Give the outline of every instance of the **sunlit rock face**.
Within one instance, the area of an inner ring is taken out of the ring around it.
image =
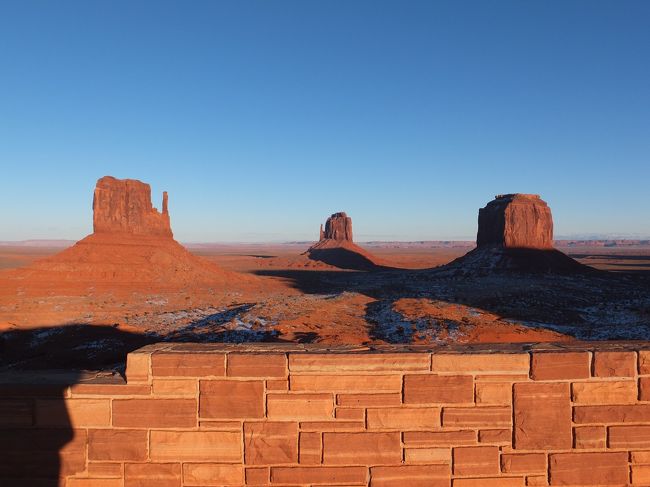
[[[172,237],[167,202],[167,193],[163,192],[162,213],[153,207],[151,200],[151,189],[149,185],[138,180],[126,179],[122,180],[106,175],[98,180],[94,191],[93,208],[93,229],[95,234],[128,234],[146,236]]]
[[[477,247],[496,246],[507,248],[547,249],[553,249],[553,223],[551,211],[546,202],[541,199],[539,195],[523,194],[508,194],[504,195],[498,195],[483,208],[479,209]]]
[[[345,212],[338,212],[333,214],[327,219],[324,230],[321,228],[320,240],[329,239],[340,241],[346,241],[353,242],[352,221]]]

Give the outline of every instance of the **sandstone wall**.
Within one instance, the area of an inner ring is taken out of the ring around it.
[[[61,474],[63,487],[306,486],[494,487],[556,485],[650,485],[650,343],[565,348],[504,346],[496,350],[469,348],[435,350],[413,347],[392,347],[370,353],[362,349],[332,349],[295,345],[156,345],[128,354],[127,383],[103,384],[96,381],[68,386],[15,384],[0,387],[0,478],[12,485],[52,485],[29,481],[30,477]],[[48,467],[60,455],[62,464]]]

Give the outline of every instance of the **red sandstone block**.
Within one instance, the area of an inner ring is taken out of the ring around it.
[[[260,381],[211,380],[200,382],[200,418],[207,418],[232,419],[239,418],[260,418],[264,416],[264,383]]]
[[[576,379],[586,379],[590,377],[590,356],[588,352],[543,352],[532,354],[531,371],[531,378],[534,380],[553,380]]]
[[[365,420],[365,410],[360,408],[336,408],[335,412],[335,416],[337,420],[361,420],[361,421]]]
[[[514,387],[514,448],[519,449],[537,450],[558,449],[570,449],[572,445],[571,412],[569,389],[569,384],[565,383],[516,383]]]
[[[321,433],[305,433],[301,432],[299,439],[299,463],[304,464],[320,464],[322,455],[321,440]]]
[[[548,486],[549,484],[548,485],[547,475],[545,474],[546,475],[528,476],[526,478],[526,486]]]
[[[646,464],[650,465],[650,451],[634,451],[632,452],[631,453],[631,462],[637,464]]]
[[[382,393],[378,394],[337,394],[337,404],[340,406],[352,407],[395,406],[401,404],[401,393]]]
[[[650,350],[644,350],[638,352],[638,356],[639,364],[638,363],[639,374],[643,375],[650,374]]]
[[[474,376],[475,382],[500,382],[504,383],[506,382],[510,383],[517,382],[526,382],[530,380],[529,376],[528,372],[524,374],[502,374],[482,375],[478,375]]]
[[[128,463],[124,465],[125,471],[124,487],[180,487],[181,483],[181,465],[177,463],[152,463],[132,464]]]
[[[81,396],[95,395],[112,396],[147,396],[151,394],[151,386],[147,384],[77,384],[70,387],[72,397]]]
[[[196,397],[198,394],[198,381],[190,379],[162,379],[154,378],[153,381],[152,391],[155,396],[175,396]]]
[[[574,407],[574,422],[580,424],[605,424],[635,422],[647,422],[650,417],[650,404],[638,404],[636,405],[606,406],[578,406]]]
[[[412,430],[433,429],[440,426],[440,408],[380,408],[367,410],[367,425],[368,429],[397,429],[401,431]]]
[[[384,392],[389,391],[400,392],[402,389],[402,378],[398,375],[293,375],[290,378],[290,390],[296,392],[328,392],[332,391],[353,392]]]
[[[451,448],[407,448],[404,450],[405,462],[409,463],[444,464],[451,464]]]
[[[566,453],[550,454],[549,461],[550,485],[628,485],[628,452],[584,453]]]
[[[497,354],[432,354],[432,371],[435,373],[445,372],[454,373],[462,373],[466,372],[474,374],[478,373],[485,374],[524,374],[528,375],[529,371],[529,354],[525,353],[517,354],[506,354],[501,353]]]
[[[65,484],[68,487],[122,487],[122,483],[121,479],[92,478],[69,478]],[[31,486],[33,484],[30,482]]]
[[[110,425],[110,399],[80,399],[74,399],[60,400],[48,399],[36,400],[36,425],[39,426],[84,427],[98,427]]]
[[[266,383],[266,389],[269,391],[288,391],[289,389],[289,381],[284,379],[282,380],[267,380]]]
[[[199,429],[203,430],[224,431],[242,431],[242,421],[199,421]]]
[[[267,414],[269,419],[280,420],[298,421],[321,420],[332,419],[334,410],[333,397],[331,394],[267,394]]]
[[[293,372],[338,372],[361,371],[410,371],[419,370],[426,371],[430,370],[430,355],[426,353],[393,353],[339,354],[316,354],[312,353],[306,354],[293,353],[289,355],[289,369]]]
[[[194,464],[192,463],[183,463],[183,484],[189,486],[195,486],[199,487],[208,486],[241,486],[244,482],[244,470],[242,465],[203,463]]]
[[[639,401],[650,401],[650,377],[643,377],[639,379]]]
[[[605,426],[583,426],[583,427],[574,427],[574,448],[579,449],[602,449],[606,448],[606,444],[607,434]]]
[[[610,448],[629,449],[635,449],[650,448],[650,425],[631,425],[629,426],[610,426],[608,430],[608,445]],[[645,421],[650,420],[648,417]]]
[[[485,382],[483,383],[476,383],[475,390],[475,400],[478,405],[500,405],[509,406],[512,402],[512,383],[494,382]]]
[[[404,378],[404,403],[409,404],[431,404],[454,403],[474,403],[473,378],[470,376],[449,376],[427,375],[406,375]]]
[[[244,425],[244,441],[245,463],[255,465],[259,464],[266,465],[292,463],[298,462],[298,426],[296,423],[284,422],[266,422],[252,423],[246,422]]]
[[[477,435],[475,431],[437,431],[433,432],[404,432],[403,437],[405,446],[412,447],[445,446],[471,445],[477,443]]]
[[[637,357],[635,352],[598,351],[594,353],[594,365],[593,363],[594,376],[599,377],[635,377],[637,369]]]
[[[245,469],[245,477],[246,485],[268,485],[270,481],[270,469],[267,467],[250,467]]]
[[[346,431],[351,432],[365,430],[365,421],[322,421],[320,422],[301,422],[300,427],[301,431],[321,432],[330,431]]]
[[[371,467],[370,472],[371,479],[370,484],[371,487],[401,487],[405,486],[414,487],[449,487],[450,479],[449,467],[445,465],[407,466],[402,466]]]
[[[126,373],[125,373],[127,381],[130,385],[136,382],[143,382],[147,383],[150,381],[151,353],[146,353],[132,352],[127,354]]]
[[[507,407],[497,407],[453,408],[443,407],[442,421],[443,427],[462,427],[483,428],[488,427],[492,428],[505,427],[509,427],[511,423],[511,409]]]
[[[538,453],[531,453],[529,454],[505,454],[501,455],[501,472],[509,474],[527,474],[544,473],[547,471],[546,458],[546,454]]]
[[[499,473],[499,448],[495,446],[477,446],[475,447],[461,447],[453,448],[453,471],[454,475],[468,476],[475,475],[491,475]]]
[[[454,487],[523,487],[525,481],[523,477],[510,478],[502,477],[495,478],[464,479],[454,479],[452,485]]]
[[[354,484],[358,483],[365,484],[367,480],[368,471],[367,467],[304,467],[271,467],[271,484],[295,485],[300,484],[343,484],[347,483]]]
[[[642,485],[646,486],[650,485],[650,465],[633,465],[631,468],[631,477],[633,485]]]
[[[242,434],[238,432],[194,431],[150,431],[150,456],[152,460],[173,461],[193,461],[198,462],[202,461],[224,463],[237,463],[242,462]]]
[[[193,427],[197,425],[196,406],[196,399],[121,399],[113,401],[113,425],[119,427],[142,428],[162,428],[185,427]]]
[[[122,465],[119,463],[101,463],[89,462],[87,468],[88,476],[92,478],[122,478]]]
[[[510,444],[512,440],[512,429],[488,429],[484,430],[479,430],[479,443]]]
[[[218,377],[225,376],[225,354],[211,353],[154,353],[152,357],[152,372],[155,377],[209,377],[214,376]]]
[[[323,433],[323,463],[330,464],[351,465],[358,464],[375,465],[400,463],[402,458],[400,436],[399,432],[389,433]]]
[[[88,432],[88,459],[99,461],[141,461],[146,460],[147,456],[148,440],[148,434],[146,430],[132,430],[90,429]]]
[[[30,399],[6,399],[2,398],[0,401],[0,427],[11,427],[32,426],[34,421],[34,401]]]
[[[263,354],[245,353],[231,353],[227,355],[227,376],[236,377],[270,378],[268,377],[284,378],[288,375],[287,359],[285,354],[275,354],[267,353]]]
[[[597,382],[572,383],[572,395],[574,403],[581,404],[631,404],[636,402],[638,393],[635,381],[601,381]]]

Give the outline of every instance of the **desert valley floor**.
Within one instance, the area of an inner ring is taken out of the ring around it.
[[[105,287],[87,282],[48,280],[44,271],[33,280],[18,268],[38,263],[63,249],[59,246],[0,245],[0,366],[5,368],[72,367],[91,369],[119,368],[127,352],[148,343],[160,341],[234,342],[245,341],[268,341],[375,346],[384,343],[443,345],[458,343],[547,342],[590,340],[650,339],[650,245],[643,243],[609,246],[594,243],[560,242],[557,248],[584,264],[604,272],[569,275],[555,274],[469,273],[443,266],[473,249],[472,243],[423,243],[374,243],[363,245],[384,264],[381,269],[371,272],[339,268],[307,258],[302,254],[311,244],[188,245],[192,253],[219,266],[226,273],[222,282],[214,286],[189,281],[182,285],[115,283]]]

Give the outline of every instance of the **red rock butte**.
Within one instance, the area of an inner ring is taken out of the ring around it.
[[[525,194],[507,194],[505,195],[498,195],[483,208],[479,209],[477,243],[478,247],[493,245],[501,246],[507,248],[553,249],[553,222],[551,210],[545,201],[541,199],[539,195]]]
[[[320,236],[320,240],[330,239],[340,241],[346,241],[353,242],[352,221],[345,212],[338,212],[333,214],[327,219],[324,231],[321,224]]]

